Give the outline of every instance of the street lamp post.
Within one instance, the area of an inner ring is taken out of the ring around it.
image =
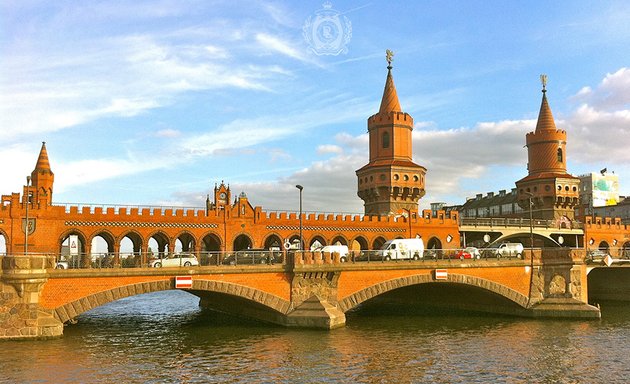
[[[533,252],[534,245],[533,240],[533,207],[532,209],[533,204],[532,197],[533,199],[533,194],[529,192],[525,192],[525,193],[528,197],[529,207],[529,217],[530,221],[529,225],[530,229],[530,247],[531,267],[533,271],[533,261],[534,257]]]
[[[28,211],[30,200],[30,186],[31,178],[32,177],[28,176],[26,177],[27,181],[26,196],[25,202],[26,200],[26,210],[25,217],[26,215],[25,232],[25,239],[24,252],[26,256],[28,253],[28,244],[29,226],[29,222]]]
[[[533,204],[532,197],[533,199],[533,194],[529,192],[524,192],[528,197],[529,208],[530,228],[530,279],[528,301],[528,308],[530,304],[532,299],[533,280],[534,272],[534,265],[533,242],[533,207],[532,209]]]
[[[302,196],[303,186],[301,185],[296,185],[296,187],[299,191],[299,229],[300,247],[299,251],[303,250],[303,240],[302,229],[303,231],[302,222]]]

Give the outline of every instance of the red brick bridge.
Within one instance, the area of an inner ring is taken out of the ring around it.
[[[600,310],[587,304],[587,271],[583,251],[572,249],[534,250],[534,258],[475,260],[435,260],[340,263],[338,256],[308,252],[296,253],[289,263],[270,265],[227,265],[160,268],[54,269],[54,260],[44,256],[5,256],[2,261],[0,316],[0,338],[54,337],[63,334],[63,324],[72,321],[83,312],[122,298],[140,294],[173,289],[183,289],[199,297],[203,307],[291,327],[334,328],[342,326],[346,323],[345,313],[373,299],[386,296],[389,292],[406,287],[429,285],[436,287],[456,286],[476,294],[449,298],[448,303],[480,311],[534,317],[557,317],[600,318]],[[175,281],[178,276],[192,279],[191,288],[178,288]],[[486,298],[476,302],[470,300],[480,293]]]

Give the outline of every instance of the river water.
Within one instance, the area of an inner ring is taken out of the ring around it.
[[[601,302],[602,320],[583,321],[538,320],[459,313],[411,312],[406,308],[362,311],[348,314],[347,327],[330,331],[290,329],[238,319],[199,308],[197,298],[182,291],[166,291],[126,298],[95,309],[80,316],[77,324],[65,327],[63,338],[44,341],[20,341],[0,342],[0,382],[5,383],[305,383],[431,383],[620,383],[630,381],[630,304]]]

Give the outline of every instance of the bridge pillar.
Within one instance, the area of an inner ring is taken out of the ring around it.
[[[338,306],[337,290],[340,271],[322,271],[319,265],[306,266],[295,269],[292,280],[291,295],[291,306],[286,316],[286,325],[292,327],[298,327],[332,329],[344,326],[346,320],[344,312]]]
[[[41,308],[39,304],[40,293],[47,280],[46,268],[48,263],[52,264],[54,260],[43,256],[7,256],[2,259],[2,273],[0,281],[0,339],[16,339],[49,338],[61,336],[63,332],[63,324],[53,316],[52,312]]]
[[[530,290],[530,303],[529,308],[533,317],[595,318],[601,318],[601,313],[599,309],[588,304],[587,278],[583,250],[564,248],[559,249],[545,249],[536,253],[534,258],[539,260],[539,265],[534,266]]]

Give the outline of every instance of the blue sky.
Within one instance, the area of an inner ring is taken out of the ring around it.
[[[320,1],[251,2],[247,1],[3,1],[0,5],[0,164],[0,193],[18,192],[34,167],[41,142],[45,140],[55,178],[54,202],[72,203],[201,206],[216,183],[229,182],[234,194],[246,192],[252,204],[271,210],[297,210],[297,183],[304,186],[304,210],[331,212],[363,212],[362,202],[356,195],[356,170],[368,162],[366,118],[378,111],[386,75],[385,48],[395,51],[393,74],[403,110],[414,116],[414,162],[427,167],[426,195],[420,202],[423,209],[431,202],[462,203],[470,195],[514,188],[514,182],[526,175],[525,134],[534,129],[541,99],[539,74],[548,74],[548,98],[558,127],[567,131],[569,172],[576,175],[607,168],[620,176],[621,195],[630,195],[630,3],[623,1],[572,1],[332,2],[343,25],[352,24],[345,53],[318,55],[302,33],[307,20],[314,21],[323,7]]]

